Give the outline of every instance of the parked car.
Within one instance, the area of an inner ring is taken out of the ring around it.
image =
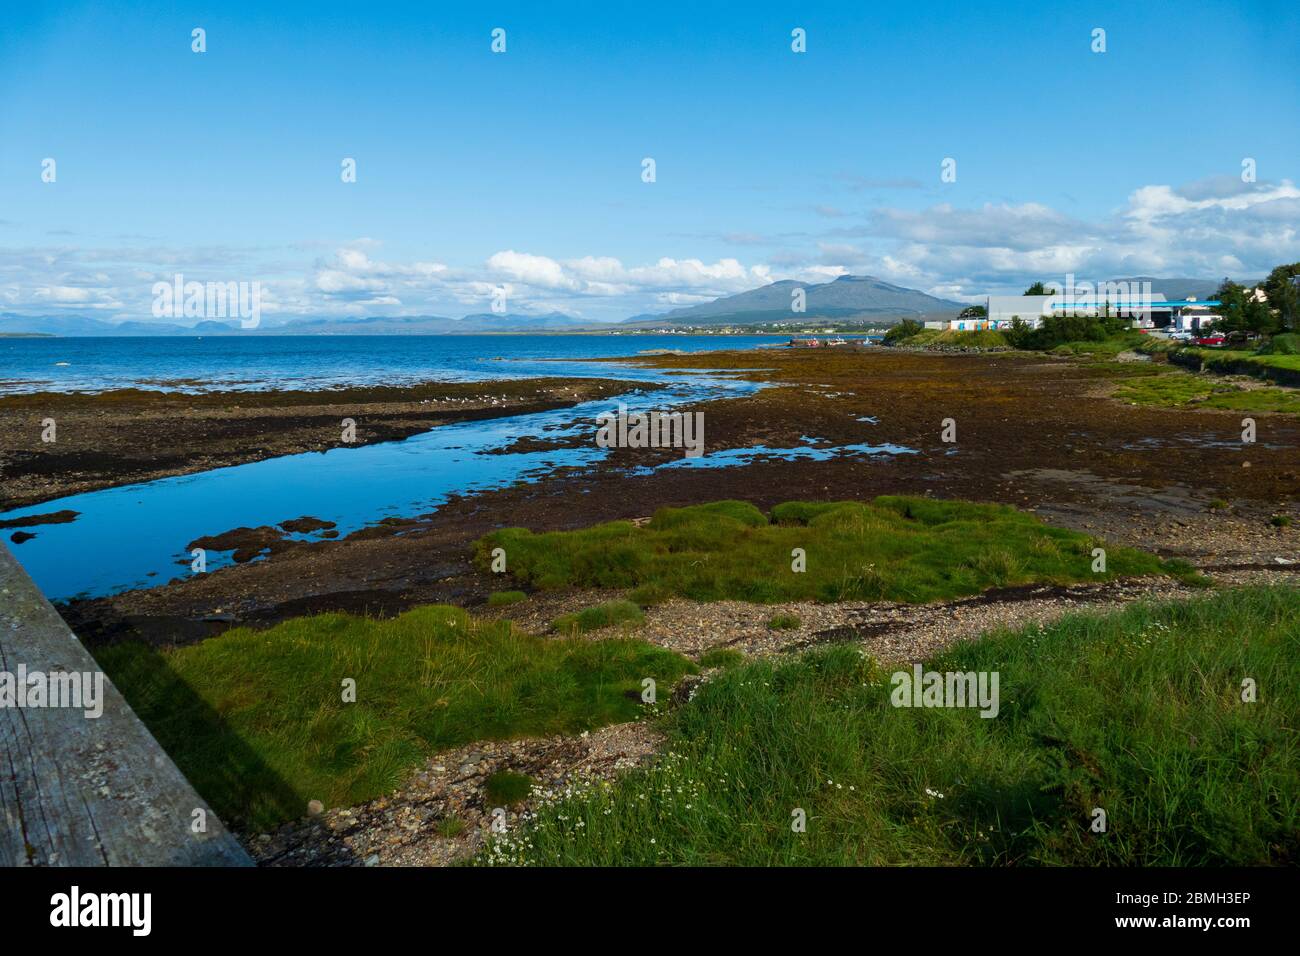
[[[1227,343],[1224,334],[1214,333],[1194,339],[1196,345],[1210,347],[1222,347]]]

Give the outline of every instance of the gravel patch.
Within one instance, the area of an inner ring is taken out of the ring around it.
[[[579,735],[477,743],[433,756],[394,793],[351,808],[327,809],[264,834],[241,835],[241,840],[259,866],[445,866],[471,857],[485,841],[495,819],[484,789],[490,775],[506,770],[529,775],[536,783],[532,797],[503,811],[506,829],[518,826],[539,795],[537,788],[556,793],[576,784],[610,778],[649,759],[659,747],[661,736],[647,723],[633,722],[610,726]],[[448,826],[448,820],[457,821],[458,830]]]

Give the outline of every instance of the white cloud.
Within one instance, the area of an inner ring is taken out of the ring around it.
[[[786,278],[820,283],[844,274],[867,274],[954,299],[1075,275],[1082,281],[1137,275],[1255,278],[1282,262],[1300,261],[1300,190],[1291,181],[1245,184],[1230,176],[1181,185],[1153,184],[1134,189],[1110,215],[1086,221],[1039,203],[990,203],[968,209],[946,202],[919,209],[879,208],[862,218],[840,217],[840,227],[819,234],[783,233],[786,245],[760,261],[664,256],[638,265],[604,253],[565,258],[507,247],[481,262],[454,266],[428,259],[386,257],[381,241],[367,237],[329,246],[307,241],[275,248],[203,246],[181,248],[152,244],[81,248],[67,245],[0,249],[0,304],[11,311],[85,313],[117,318],[149,319],[152,284],[180,272],[193,281],[261,281],[265,314],[279,317],[378,314],[457,314],[488,311],[495,291],[505,288],[510,312],[561,311],[607,319],[708,300]],[[708,237],[676,236],[675,243],[716,242],[725,232]]]
[[[1227,176],[1181,186],[1150,185],[1134,190],[1114,216],[1085,222],[1038,203],[984,205],[976,209],[961,209],[945,203],[920,210],[880,209],[869,218],[853,267],[922,288],[935,294],[966,295],[1038,280],[1061,279],[1068,273],[1094,281],[1128,275],[1257,278],[1279,263],[1300,260],[1300,191],[1292,182],[1245,184]],[[831,260],[842,263],[854,257],[840,248]]]

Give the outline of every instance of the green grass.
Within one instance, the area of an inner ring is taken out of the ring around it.
[[[506,591],[494,592],[488,595],[487,601],[487,605],[491,607],[505,606],[525,601],[528,597],[523,591],[513,590]]]
[[[1052,354],[1081,356],[1100,359],[1110,359],[1122,352],[1133,350],[1142,344],[1148,337],[1139,332],[1130,331],[1121,333],[1099,341],[1078,341],[1065,343],[1056,346],[1050,350]]]
[[[656,585],[645,585],[635,589],[629,593],[628,600],[642,608],[650,607],[663,603],[671,598],[672,594],[663,588]]]
[[[666,753],[655,765],[541,808],[533,825],[492,841],[478,862],[554,865],[1019,865],[1124,866],[1297,864],[1300,851],[1300,590],[1278,588],[1223,592],[1193,601],[1137,606],[1104,616],[1073,615],[1047,627],[997,633],[958,646],[928,664],[938,671],[998,671],[1000,714],[987,720],[974,709],[892,707],[890,675],[850,646],[835,646],[784,659],[765,658],[722,672],[665,719]],[[1256,703],[1242,702],[1242,680],[1249,676],[1259,688]],[[1089,830],[1097,806],[1109,815],[1106,834]],[[806,813],[806,833],[792,832],[792,813]]]
[[[607,588],[656,587],[662,591],[698,601],[733,599],[764,603],[804,600],[887,600],[923,602],[979,593],[987,588],[1039,582],[1064,583],[1170,572],[1157,557],[1123,547],[1107,548],[1107,572],[1093,573],[1091,551],[1100,543],[1084,534],[1045,525],[1037,517],[1003,506],[888,496],[869,502],[810,503],[790,502],[774,507],[770,518],[746,502],[726,501],[677,509],[663,508],[642,528],[621,520],[581,530],[535,534],[525,529],[505,529],[488,535],[477,544],[477,560],[486,568],[492,548],[504,547],[515,579],[541,589],[568,587]],[[792,549],[806,553],[806,571],[792,570]]]
[[[922,347],[931,344],[942,334],[942,330],[934,329],[924,329],[915,334],[899,340],[893,344],[914,347]]]
[[[618,624],[636,627],[644,623],[644,615],[637,604],[623,599],[600,604],[575,613],[561,616],[553,622],[554,629],[564,634],[578,634],[593,630]]]
[[[506,807],[517,805],[527,798],[533,789],[534,780],[528,775],[511,771],[498,771],[490,776],[485,783],[485,794],[491,805]]]
[[[896,344],[909,347],[947,346],[951,347],[956,346],[978,349],[1008,348],[1009,344],[1001,332],[994,330],[973,330],[965,331],[928,329],[900,341]]]
[[[638,694],[643,678],[652,677],[665,689],[695,667],[687,659],[639,640],[546,639],[520,632],[507,623],[476,620],[457,608],[429,605],[384,621],[334,614],[290,620],[267,630],[235,629],[197,644],[160,652],[135,642],[106,647],[96,652],[102,667],[193,784],[224,820],[245,829],[261,829],[303,814],[309,800],[318,798],[328,807],[353,805],[389,791],[430,752],[481,740],[577,732],[638,717],[642,711]],[[356,680],[356,703],[342,701],[342,681]]]
[[[464,831],[467,825],[462,819],[455,817],[445,817],[438,821],[437,828],[439,835],[445,838],[454,838]]]
[[[774,614],[767,622],[767,627],[772,630],[794,630],[799,628],[801,624],[800,620],[797,616],[790,614]]]
[[[744,662],[745,657],[743,653],[737,649],[724,647],[716,647],[705,651],[699,658],[699,665],[701,669],[726,668],[736,666]]]
[[[1176,370],[1168,370],[1160,374],[1146,375],[1121,382],[1115,398],[1137,404],[1175,407],[1188,406],[1228,410],[1267,412],[1300,413],[1300,393],[1293,389],[1281,387],[1264,387],[1245,389],[1233,384],[1206,378],[1200,375]]]
[[[1294,354],[1258,354],[1251,357],[1251,361],[1261,365],[1270,366],[1293,371],[1300,371],[1300,355]]]
[[[1262,351],[1256,352],[1246,348],[1208,348],[1157,342],[1153,340],[1143,345],[1139,350],[1147,353],[1168,352],[1171,361],[1193,362],[1208,371],[1223,374],[1246,374],[1282,382],[1293,386],[1300,382],[1300,354],[1290,353],[1291,341],[1286,340],[1278,344],[1279,352]],[[1261,348],[1274,348],[1270,342]]]
[[[1273,515],[1270,519],[1270,523],[1274,526],[1279,528],[1288,527],[1292,524],[1292,519],[1287,515]]]

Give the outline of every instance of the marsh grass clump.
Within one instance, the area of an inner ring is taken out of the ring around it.
[[[1121,381],[1115,395],[1117,399],[1134,404],[1174,407],[1188,406],[1226,410],[1291,413],[1300,413],[1300,392],[1293,388],[1265,386],[1246,389],[1231,382],[1219,380],[1203,374],[1174,369],[1161,369],[1158,374],[1147,374]]]
[[[655,584],[647,584],[633,589],[629,594],[627,599],[643,609],[664,603],[672,597],[672,593],[661,585]]]
[[[973,565],[979,572],[998,585],[1004,585],[1017,579],[1022,569],[1022,562],[1006,548],[994,547],[982,550],[974,559]],[[1045,553],[1040,547],[1036,552],[1041,556]]]
[[[466,827],[466,822],[457,817],[452,816],[440,819],[437,824],[437,830],[440,836],[447,838],[454,838],[464,831]]]
[[[475,619],[459,608],[426,605],[385,621],[336,613],[292,619],[265,630],[236,628],[197,644],[161,650],[139,643],[122,643],[97,649],[98,662],[193,785],[225,820],[243,829],[265,828],[298,816],[311,798],[331,806],[351,806],[390,791],[430,753],[477,741],[578,732],[638,718],[644,710],[638,698],[642,680],[652,676],[665,689],[696,668],[687,658],[640,640],[619,637],[601,641],[537,636],[517,630],[510,622]],[[355,681],[355,699],[348,693],[343,681]]]
[[[644,623],[645,618],[640,608],[635,603],[625,600],[614,600],[584,609],[578,612],[559,617],[553,623],[553,628],[558,632],[571,635],[620,624],[631,627],[639,626]]]
[[[487,845],[478,862],[535,865],[773,865],[1202,866],[1289,865],[1300,857],[1300,760],[1300,697],[1289,691],[1300,685],[1300,590],[1283,587],[1219,592],[1187,601],[1136,604],[1110,614],[1079,614],[958,644],[925,664],[929,670],[1000,673],[1000,711],[990,720],[974,709],[893,707],[891,675],[853,647],[839,645],[790,656],[757,658],[719,673],[664,719],[669,737],[660,760],[613,783],[580,791],[541,809],[528,825]],[[1108,833],[1091,832],[1094,806],[1108,809]],[[792,807],[806,811],[806,832],[791,831]],[[1249,675],[1260,692],[1247,699],[1242,676]]]
[[[498,771],[490,776],[485,783],[485,793],[490,804],[494,806],[511,807],[523,802],[530,794],[535,784],[534,780],[526,774],[510,771]]]
[[[727,668],[743,663],[745,657],[744,653],[734,648],[718,647],[707,650],[701,654],[698,661],[699,665],[702,669]]]
[[[739,600],[760,603],[806,601],[879,600],[925,602],[976,594],[991,587],[1038,583],[1060,584],[1153,574],[1182,574],[1155,556],[1127,548],[1107,548],[1107,572],[1093,573],[1091,550],[1098,543],[1087,535],[1045,524],[1037,517],[1005,506],[885,495],[870,502],[789,502],[775,506],[767,516],[747,502],[725,501],[690,507],[660,509],[643,527],[621,520],[578,530],[536,533],[520,528],[498,530],[477,542],[476,560],[488,567],[492,548],[503,547],[511,555],[510,572],[520,583],[542,589],[563,587],[629,589],[635,604],[669,595],[700,601]],[[795,571],[791,557],[797,548],[807,557],[804,571]]]
[[[775,631],[796,630],[801,626],[801,621],[796,615],[790,614],[776,614],[769,618],[766,624],[767,628]]]
[[[505,606],[526,601],[527,595],[522,591],[514,590],[494,592],[489,594],[486,602],[488,606],[493,607]]]
[[[1192,586],[1208,588],[1214,584],[1209,576],[1203,574],[1189,561],[1179,558],[1171,558],[1163,562],[1166,572],[1179,579],[1184,583]]]

